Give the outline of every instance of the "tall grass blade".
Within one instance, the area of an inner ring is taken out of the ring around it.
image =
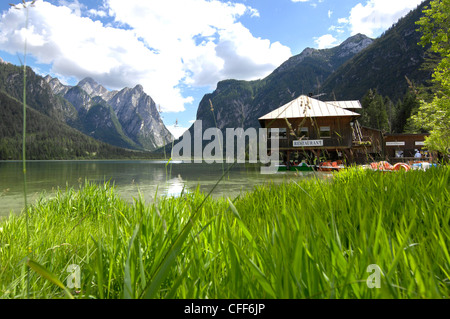
[[[73,295],[70,292],[58,278],[44,267],[39,264],[36,262],[30,259],[27,260],[27,265],[32,269],[38,274],[52,283],[57,286],[64,290],[64,291],[70,299],[74,299]]]
[[[128,250],[127,258],[125,267],[124,278],[124,288],[123,286],[124,294],[124,299],[132,299],[135,297],[134,293],[132,276],[131,275],[131,268],[130,264],[131,262],[132,250],[134,242],[139,231],[140,227],[139,225],[136,225],[135,229],[129,243]]]
[[[185,241],[194,225],[195,222],[198,217],[202,207],[206,201],[222,180],[235,164],[230,166],[226,172],[224,172],[220,179],[216,183],[209,193],[204,199],[187,223],[172,245],[168,251],[166,255],[160,264],[155,274],[151,279],[149,283],[141,296],[147,299],[152,299],[156,294],[161,284],[166,277],[169,272]]]

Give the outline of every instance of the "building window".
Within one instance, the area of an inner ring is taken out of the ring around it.
[[[323,126],[321,127],[320,128],[320,137],[323,138],[331,138],[331,130],[329,126]]]
[[[309,138],[309,131],[308,127],[302,127],[300,133],[300,138],[307,139]]]

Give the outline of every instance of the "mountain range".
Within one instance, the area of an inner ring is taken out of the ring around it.
[[[110,91],[90,78],[83,79],[75,87],[62,84],[59,79],[50,76],[42,77],[36,74],[32,69],[27,68],[27,104],[32,108],[56,121],[65,123],[88,136],[111,145],[127,149],[143,151],[152,151],[172,141],[173,137],[163,123],[155,103],[151,97],[145,93],[141,85],[116,91]],[[22,100],[23,83],[22,68],[6,63],[0,63],[0,90],[20,101]]]
[[[27,106],[26,158],[29,160],[64,160],[87,159],[121,159],[125,158],[134,159],[150,159],[156,157],[148,152],[129,150],[122,148],[113,146],[90,137],[73,128],[66,124],[40,112],[33,108]],[[0,90],[0,160],[20,160],[22,156],[23,109],[23,103]]]
[[[361,100],[369,90],[374,90],[393,101],[402,99],[408,89],[408,83],[423,84],[431,79],[432,70],[421,68],[425,61],[427,49],[418,45],[421,36],[415,23],[421,18],[424,7],[431,1],[427,0],[399,21],[376,40],[361,34],[354,35],[336,47],[322,50],[307,48],[298,55],[292,57],[264,79],[248,81],[230,79],[219,82],[213,92],[204,96],[199,105],[196,118],[203,121],[203,130],[214,126],[220,129],[259,127],[258,118],[274,110],[303,94],[311,94],[318,99],[327,100]],[[161,146],[171,144],[173,137],[164,125],[154,102],[144,91],[141,85],[111,92],[91,78],[84,79],[74,86],[63,85],[59,79],[50,76],[42,77],[27,68],[27,103],[33,109],[57,123],[64,123],[81,133],[95,139],[121,148],[144,151],[162,150]],[[0,61],[0,91],[21,102],[23,87],[22,68]],[[193,134],[193,126],[188,130]]]
[[[163,123],[155,103],[151,97],[145,93],[142,86],[138,85],[133,88],[125,88],[119,91],[109,91],[91,78],[85,78],[73,87],[64,85],[56,78],[46,76],[45,79],[54,94],[62,97],[73,105],[78,113],[78,117],[70,120],[70,125],[95,138],[113,145],[133,149],[142,149],[152,151],[172,141],[173,137]]]
[[[418,45],[421,36],[415,23],[421,18],[424,7],[429,4],[427,0],[400,20],[376,40],[361,34],[354,35],[337,47],[322,50],[307,48],[300,54],[292,57],[264,79],[253,81],[228,80],[219,82],[215,91],[204,96],[199,106],[196,119],[203,121],[203,131],[213,126],[221,129],[259,127],[258,118],[276,109],[303,94],[311,94],[320,100],[361,100],[369,90],[374,90],[394,101],[402,99],[408,89],[408,81],[418,84],[423,84],[430,80],[432,71],[421,68],[426,58],[426,49]],[[193,125],[189,130],[192,135]]]

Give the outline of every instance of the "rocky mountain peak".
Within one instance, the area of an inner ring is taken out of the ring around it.
[[[137,85],[133,88],[125,88],[115,94],[108,101],[116,114],[126,134],[136,143],[147,149],[155,149],[170,142],[172,138],[172,134],[167,129],[164,125],[156,108],[156,104],[150,96],[145,93],[142,85]]]
[[[88,85],[92,87],[96,87],[100,85],[94,80],[94,79],[90,77],[86,77],[78,83],[78,86],[82,87],[86,85]]]
[[[171,142],[173,137],[164,124],[156,108],[156,104],[149,95],[145,93],[142,85],[137,85],[133,88],[127,88],[120,91],[110,91],[90,77],[84,78],[75,86],[63,84],[60,80],[49,75],[43,77],[38,75],[31,69],[28,79],[27,101],[30,107],[55,120],[66,124],[86,135],[115,146],[131,149],[153,151]],[[22,83],[22,68],[12,65],[4,65],[0,63],[0,80],[6,92],[15,98],[20,99],[20,90],[15,89]]]
[[[79,82],[77,86],[81,88],[92,97],[98,96],[102,96],[108,93],[108,90],[99,84],[93,79],[90,77],[88,77]]]
[[[144,89],[142,85],[138,84],[138,86],[137,84],[133,90],[136,92],[140,93],[144,93]]]
[[[344,57],[349,55],[353,55],[363,50],[373,43],[374,40],[362,34],[357,34],[353,36],[344,41],[339,47],[339,51],[338,56],[340,57]]]
[[[49,75],[48,74],[45,78],[44,76],[44,81],[49,85],[53,94],[64,94],[68,91],[68,87],[61,83],[59,79],[58,78],[54,78]]]
[[[290,59],[281,65],[276,71],[277,72],[283,72],[288,69],[292,68],[292,67],[301,63],[306,59],[304,58],[311,57],[315,52],[319,51],[317,49],[309,48],[309,47],[305,49],[299,54],[290,58]]]

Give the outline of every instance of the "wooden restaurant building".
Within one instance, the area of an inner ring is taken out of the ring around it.
[[[421,154],[421,158],[424,159],[425,158],[430,159],[432,154],[426,149],[425,144],[425,138],[430,134],[387,134],[384,136],[385,144],[385,153],[387,158],[393,162],[406,162],[415,160],[415,154],[419,151]]]
[[[357,161],[368,154],[382,154],[383,137],[381,131],[373,130],[361,127],[357,120],[361,115],[354,111],[362,108],[359,101],[341,101],[325,102],[303,95],[296,99],[260,118],[259,121],[262,128],[267,128],[269,132],[268,145],[268,151],[270,152],[273,139],[278,139],[280,152],[283,160],[288,166],[303,161],[313,165],[325,160],[344,160],[348,163]],[[279,134],[270,134],[270,128],[279,128]]]

